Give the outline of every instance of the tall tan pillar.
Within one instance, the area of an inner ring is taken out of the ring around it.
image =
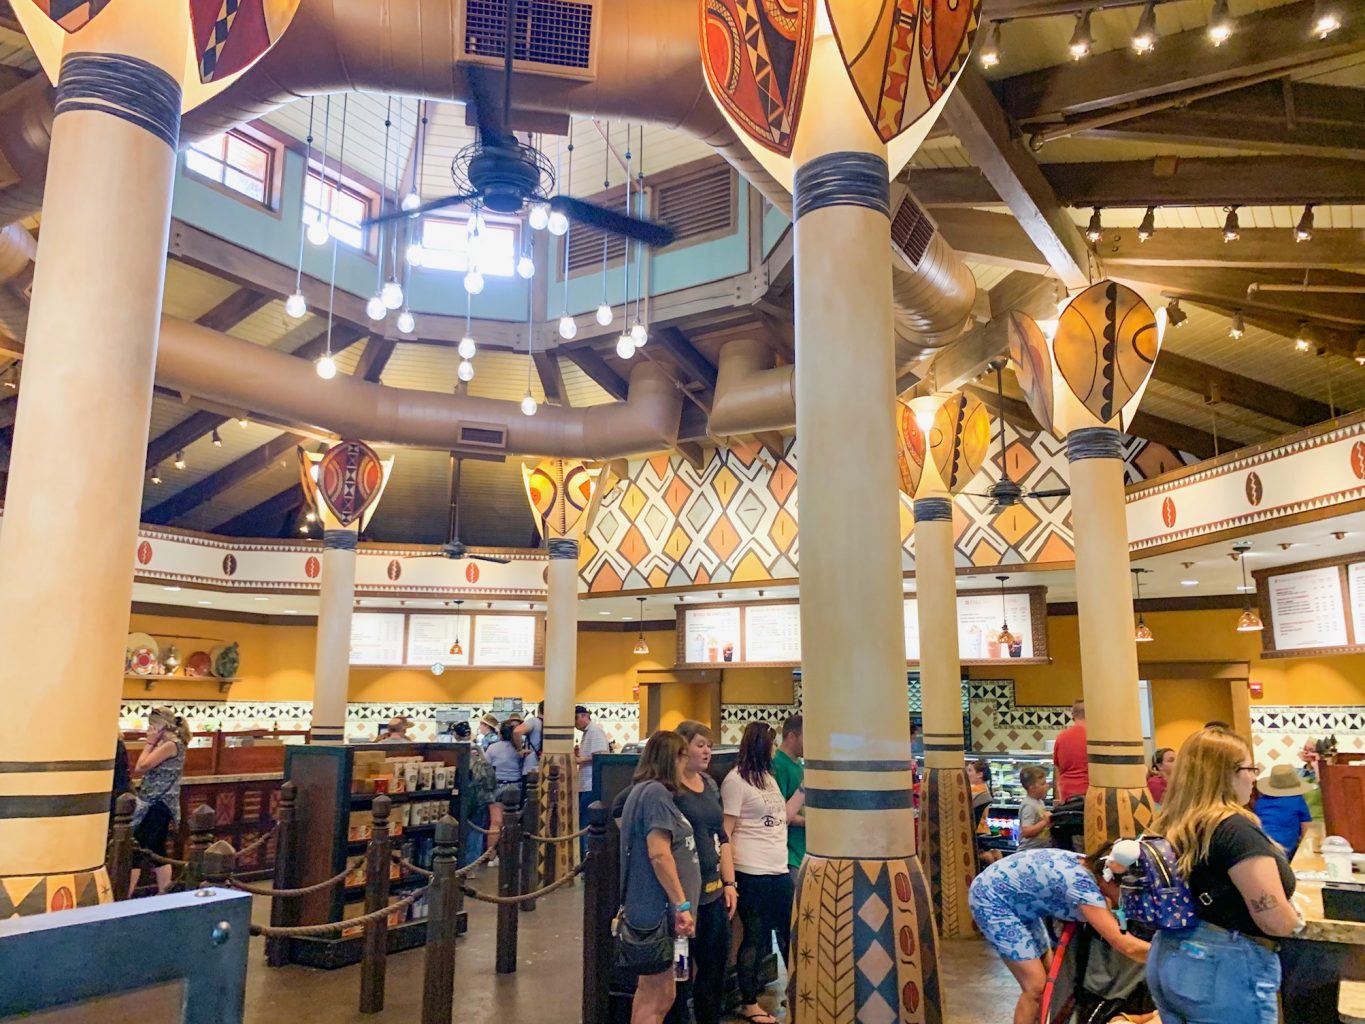
[[[111,893],[103,865],[112,771],[132,586],[131,555],[136,543],[180,114],[188,4],[109,12],[66,41],[58,80],[43,215],[26,343],[23,396],[18,409],[0,551],[0,650],[0,689],[7,703],[0,735],[0,918],[109,901]]]
[[[345,726],[348,700],[351,630],[354,605],[358,522],[344,528],[324,513],[324,530],[312,708],[311,742],[323,744],[340,744],[345,742]]]
[[[1132,630],[1133,606],[1131,597],[1121,434],[1110,427],[1073,429],[1066,437],[1072,497],[1080,652],[1086,712],[1089,782],[1085,808],[1085,842],[1089,849],[1110,838],[1137,836],[1156,812],[1146,782],[1146,759],[1141,719],[1137,653]]]
[[[794,237],[796,350],[796,448],[801,476],[801,631],[806,754],[807,857],[799,872],[792,923],[789,1004],[796,1022],[877,1019],[885,1011],[897,1018],[896,996],[937,1006],[937,952],[927,884],[916,854],[906,680],[896,472],[895,387],[890,270],[884,256],[890,243],[887,148],[855,106],[834,39],[816,37],[801,129],[795,141]],[[850,972],[847,1010],[832,1015],[818,992],[830,970]],[[854,966],[863,957],[888,962],[877,986],[857,987]]]

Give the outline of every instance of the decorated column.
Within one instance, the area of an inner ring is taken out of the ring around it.
[[[305,505],[314,511],[323,528],[323,551],[319,583],[319,605],[310,742],[324,744],[344,744],[349,682],[351,627],[354,604],[357,537],[372,517],[392,469],[393,459],[381,460],[369,446],[359,441],[342,441],[321,455],[299,450]]]
[[[808,854],[798,876],[789,952],[789,1011],[796,1024],[899,1020],[905,1024],[943,1019],[936,941],[925,877],[917,858],[906,684],[896,470],[895,375],[890,268],[890,181],[927,133],[968,47],[976,18],[975,4],[933,5],[933,16],[904,18],[900,5],[847,0],[754,5],[733,0],[700,3],[705,70],[712,93],[757,158],[793,190],[796,355],[796,443],[801,475],[801,620]]]
[[[543,751],[540,760],[540,818],[544,835],[567,835],[576,830],[576,762],[574,756],[574,710],[576,703],[577,616],[579,569],[579,541],[595,513],[601,491],[603,468],[561,458],[545,458],[533,468],[523,467],[523,479],[537,527],[548,546]],[[548,883],[567,871],[575,843],[540,844],[541,879]]]
[[[926,770],[921,781],[919,854],[926,873],[940,935],[951,939],[975,933],[966,895],[975,875],[976,855],[970,784],[966,777],[952,516],[953,496],[979,471],[989,445],[990,417],[977,399],[960,395],[918,397],[900,409],[901,489],[913,498],[916,596],[920,646],[919,665]]]
[[[0,733],[0,919],[105,901],[111,896],[103,861],[132,586],[131,555],[136,545],[180,115],[204,95],[195,40],[212,31],[187,1],[115,0],[106,3],[15,0],[12,5],[47,75],[56,83],[50,154],[25,350],[23,399],[19,402],[0,552],[0,645],[12,655],[0,660],[0,689],[8,701]],[[265,33],[234,55],[242,68],[270,45]],[[38,663],[16,654],[23,651],[42,652]],[[242,33],[233,28],[226,40],[240,44]]]
[[[1090,784],[1085,803],[1085,841],[1088,849],[1108,838],[1136,836],[1151,820],[1155,809],[1146,785],[1145,752],[1141,721],[1137,655],[1133,633],[1121,431],[1135,412],[1159,351],[1165,326],[1165,310],[1155,313],[1134,290],[1106,279],[1078,294],[1062,311],[1051,339],[1024,314],[1011,314],[1010,345],[1019,380],[1036,418],[1065,441],[1070,469],[1081,665],[1085,701]]]

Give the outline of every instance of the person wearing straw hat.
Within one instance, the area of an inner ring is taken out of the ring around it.
[[[483,715],[479,722],[479,732],[478,741],[480,749],[486,751],[489,745],[498,739],[498,734],[500,722],[496,715],[490,712]]]
[[[1318,789],[1316,785],[1302,778],[1292,765],[1274,765],[1268,775],[1258,779],[1256,786],[1258,794],[1254,809],[1267,835],[1283,847],[1287,856],[1291,860],[1313,817],[1304,796]]]

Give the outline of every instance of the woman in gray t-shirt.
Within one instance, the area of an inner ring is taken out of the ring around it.
[[[701,874],[693,828],[674,803],[673,794],[678,790],[680,773],[686,758],[686,742],[677,732],[657,731],[649,738],[634,776],[633,786],[626,799],[620,823],[620,857],[622,876],[622,913],[632,927],[648,931],[671,913],[673,934],[682,938],[693,935],[695,906],[700,897]],[[675,999],[675,976],[671,965],[660,973],[638,977],[632,1008],[632,1024],[659,1024]]]

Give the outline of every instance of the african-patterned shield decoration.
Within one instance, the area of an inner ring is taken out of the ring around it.
[[[926,439],[916,420],[912,409],[906,403],[898,402],[898,473],[901,491],[912,499],[916,493],[923,470],[926,445]]]
[[[816,0],[700,0],[700,37],[704,70],[713,94],[729,116],[757,143],[785,157],[790,156],[804,92],[814,33]]]
[[[1053,422],[1053,394],[1052,361],[1046,338],[1037,322],[1025,313],[1013,311],[1008,314],[1007,325],[1010,358],[1015,367],[1016,378],[1033,415],[1044,429],[1051,429]]]
[[[601,471],[582,462],[547,457],[532,469],[522,468],[525,489],[536,518],[537,528],[545,538],[577,537],[587,526],[586,516],[593,499],[595,486]]]
[[[1062,312],[1052,346],[1057,369],[1081,404],[1103,424],[1107,424],[1143,389],[1159,349],[1159,332],[1154,312],[1136,291],[1108,279],[1090,287],[1074,298]]]
[[[35,7],[68,33],[74,33],[86,25],[113,0],[34,0]]]
[[[288,26],[299,4],[299,0],[189,0],[194,50],[201,82],[207,83],[220,80],[247,68],[268,50]]]
[[[966,61],[979,21],[979,0],[825,0],[838,47],[859,99],[879,137],[886,143],[910,128],[942,97]]]
[[[989,450],[991,424],[988,409],[974,397],[959,393],[949,397],[939,405],[927,439],[918,423],[911,407],[902,403],[898,413],[898,425],[900,454],[898,466],[901,488],[911,499],[915,497],[922,477],[926,446],[932,455],[940,476],[950,493],[958,493],[979,471]]]
[[[341,441],[328,450],[319,463],[317,485],[318,494],[341,526],[348,526],[359,518],[380,493],[384,482],[384,467],[376,453],[364,441]]]

